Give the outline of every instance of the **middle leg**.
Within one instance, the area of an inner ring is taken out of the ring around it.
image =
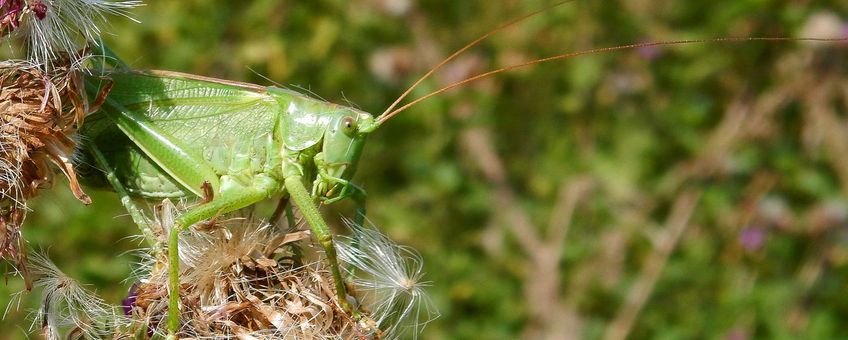
[[[278,181],[266,176],[256,176],[251,186],[241,187],[221,193],[213,200],[207,203],[196,206],[182,213],[176,220],[169,234],[168,250],[169,266],[169,298],[168,325],[169,337],[174,336],[180,327],[179,313],[180,289],[179,248],[178,250],[179,233],[194,224],[218,215],[244,208],[267,198],[280,191],[282,187]]]

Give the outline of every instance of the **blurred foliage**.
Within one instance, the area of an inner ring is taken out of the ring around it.
[[[633,287],[648,275],[659,245],[666,241],[677,199],[686,192],[700,192],[686,227],[647,293],[645,307],[637,309],[630,335],[635,338],[848,338],[846,287],[848,254],[848,122],[845,60],[846,50],[793,42],[748,42],[675,46],[585,56],[509,72],[439,96],[401,114],[371,136],[355,180],[368,190],[369,217],[396,241],[414,247],[424,254],[432,296],[443,316],[425,329],[425,338],[490,339],[553,334],[599,338],[620,322]],[[174,70],[269,85],[271,81],[313,92],[332,102],[350,102],[377,115],[419,76],[455,49],[517,15],[544,7],[549,1],[465,1],[357,0],[216,2],[185,0],[152,2],[134,11],[142,25],[116,19],[105,41],[134,67]],[[707,2],[641,1],[576,1],[551,10],[485,41],[414,91],[414,98],[476,72],[558,53],[643,41],[738,36],[800,36],[804,24],[848,16],[848,3],[835,1],[760,1]],[[136,232],[112,193],[97,193],[92,206],[82,207],[61,184],[34,201],[24,235],[35,248],[47,249],[59,266],[117,304],[125,292],[132,258],[121,253],[138,245],[128,238]],[[527,249],[517,237],[510,213],[526,214],[540,242],[565,245],[550,271],[539,271],[551,248]],[[11,310],[0,324],[0,338],[22,338],[28,328],[24,309],[35,305],[26,294],[20,311]],[[496,165],[479,161],[479,145],[468,142],[477,135],[501,160],[507,178],[498,185],[487,175]],[[561,196],[577,183],[588,183],[569,221],[562,220]],[[0,290],[0,307],[6,308],[9,294],[22,288],[18,278],[10,276]],[[569,226],[563,240],[545,240],[547,226],[563,222]],[[353,213],[349,203],[327,209],[327,217],[338,225],[340,215]],[[554,291],[542,291],[537,282],[554,279]],[[539,313],[539,300],[550,306],[549,317]],[[508,207],[499,198],[505,194],[515,198]]]

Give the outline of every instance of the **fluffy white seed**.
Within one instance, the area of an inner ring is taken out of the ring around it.
[[[34,282],[35,287],[41,289],[42,293],[41,306],[36,314],[33,328],[40,328],[44,337],[51,340],[64,338],[60,335],[64,331],[71,331],[78,332],[86,338],[104,338],[117,328],[126,326],[130,321],[121,314],[116,307],[108,304],[98,297],[85,289],[75,280],[64,273],[45,255],[38,253],[33,253],[29,263],[31,273],[38,277]]]
[[[345,224],[351,229],[351,235],[337,237],[337,244],[339,259],[352,267],[349,274],[353,277],[352,281],[371,313],[371,317],[387,337],[395,338],[411,336],[416,338],[427,324],[438,317],[439,313],[433,302],[426,293],[425,288],[431,284],[422,280],[424,275],[422,258],[413,248],[398,245],[371,225],[367,226],[359,226],[349,220],[345,220]]]

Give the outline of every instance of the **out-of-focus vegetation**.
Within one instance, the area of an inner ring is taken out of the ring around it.
[[[586,56],[499,75],[438,97],[406,111],[371,136],[355,180],[368,191],[369,217],[396,241],[416,248],[424,254],[431,294],[443,315],[425,329],[424,338],[497,338],[558,336],[660,338],[848,338],[846,286],[848,279],[848,78],[843,61],[848,59],[847,49],[793,42],[748,42],[679,46]],[[166,69],[270,85],[269,80],[310,90],[328,100],[380,113],[415,79],[455,49],[513,17],[545,6],[548,1],[413,1],[409,0],[299,1],[258,0],[244,1],[152,1],[134,12],[142,25],[117,19],[105,41],[134,67]],[[477,72],[558,53],[643,41],[730,36],[824,36],[831,30],[847,33],[848,3],[835,1],[775,1],[740,0],[729,2],[657,1],[577,1],[559,7],[493,37],[465,55],[414,92],[417,96]],[[132,258],[121,253],[139,244],[129,237],[137,233],[112,193],[95,193],[92,206],[84,207],[60,184],[34,201],[23,234],[35,248],[47,249],[59,266],[117,304],[126,292]],[[10,310],[0,325],[0,338],[23,338],[29,326],[24,317],[36,298],[24,295],[21,311]],[[10,303],[9,294],[22,288],[21,280],[10,276],[0,290],[0,308]],[[339,224],[339,214],[352,215],[349,203],[326,209],[329,219]]]

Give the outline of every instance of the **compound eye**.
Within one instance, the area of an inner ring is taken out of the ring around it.
[[[346,116],[342,119],[341,123],[341,127],[343,132],[348,135],[353,134],[356,130],[356,121],[353,117],[347,116]]]

